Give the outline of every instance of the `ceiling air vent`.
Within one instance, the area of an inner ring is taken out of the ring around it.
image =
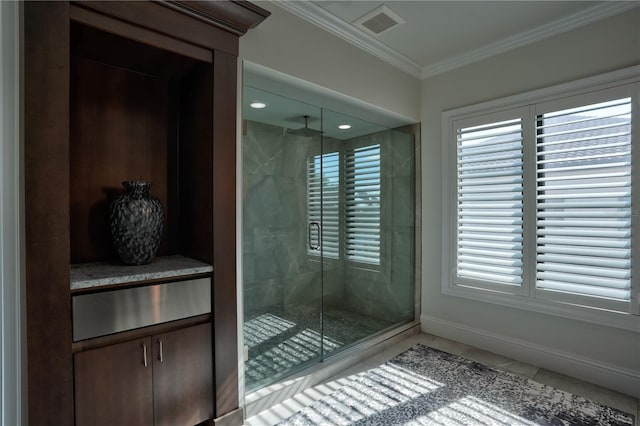
[[[371,35],[377,36],[401,24],[404,24],[406,21],[386,6],[382,5],[353,22],[353,24]]]

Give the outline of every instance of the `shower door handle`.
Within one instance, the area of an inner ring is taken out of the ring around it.
[[[320,224],[317,222],[310,222],[308,226],[308,230],[309,248],[312,250],[318,250],[320,247]],[[316,241],[317,241],[316,245],[313,245],[312,240],[312,228],[316,227],[316,236],[317,234]]]

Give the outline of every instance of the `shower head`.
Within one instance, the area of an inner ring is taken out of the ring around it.
[[[313,129],[308,127],[308,121],[309,117],[308,115],[304,115],[305,125],[304,127],[297,129],[288,129],[287,132],[288,134],[297,135],[308,137],[314,136],[322,133],[321,131]]]

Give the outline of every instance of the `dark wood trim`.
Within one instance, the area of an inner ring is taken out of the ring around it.
[[[164,3],[145,1],[83,1],[75,1],[74,4],[154,32],[212,50],[220,50],[237,56],[239,41],[237,35],[210,23],[195,19],[174,8],[167,7]]]
[[[146,29],[128,23],[93,11],[72,3],[70,14],[72,20],[101,30],[137,41],[194,59],[206,62],[212,62],[212,55],[211,51]]]
[[[244,414],[242,408],[237,408],[237,409],[226,414],[220,417],[218,417],[213,420],[213,424],[216,426],[235,426],[244,424]]]
[[[62,426],[73,425],[73,383],[71,342],[71,303],[69,283],[69,265],[70,259],[69,236],[69,83],[70,70],[69,4],[61,2],[24,2],[24,159],[26,282],[26,305],[28,393],[28,418],[31,425],[53,424]]]
[[[213,138],[215,142],[213,148],[213,256],[214,262],[212,307],[214,314],[214,334],[215,338],[214,353],[214,363],[216,399],[216,417],[220,417],[238,408],[237,303],[236,259],[236,110],[237,84],[237,57],[222,52],[214,51],[214,73]]]
[[[169,0],[161,3],[164,5],[179,11],[192,17],[240,36],[245,34],[247,30],[256,26],[269,16],[271,12],[247,1],[231,1],[227,2],[215,1],[177,1]]]
[[[197,325],[210,322],[212,318],[211,313],[197,316],[133,330],[72,343],[72,352],[74,353],[97,348],[136,339],[140,339],[148,336],[160,334],[191,326]]]
[[[258,16],[254,18],[247,30],[256,27],[271,15],[271,12],[249,1],[245,0],[230,0],[230,2],[249,10]]]

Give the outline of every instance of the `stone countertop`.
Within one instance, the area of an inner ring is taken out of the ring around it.
[[[156,257],[148,265],[132,266],[124,265],[115,261],[111,262],[101,262],[78,264],[71,265],[70,274],[71,281],[70,286],[71,290],[81,289],[109,285],[128,283],[149,280],[178,277],[202,273],[212,272],[213,268],[211,265],[179,255]]]

